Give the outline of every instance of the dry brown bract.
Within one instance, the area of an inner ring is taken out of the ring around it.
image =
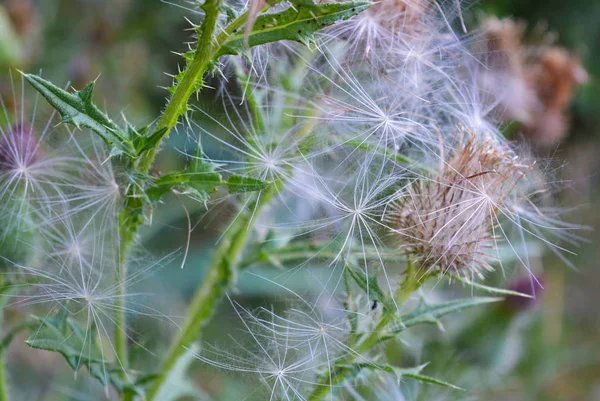
[[[491,270],[490,262],[495,259],[492,251],[498,239],[497,226],[497,215],[507,197],[511,194],[530,166],[520,164],[514,152],[509,149],[501,148],[490,140],[481,140],[471,133],[463,133],[457,149],[453,150],[435,177],[417,180],[392,206],[387,222],[393,230],[397,245],[403,249],[424,272],[439,271],[446,274],[468,277],[475,276],[480,277],[485,270]]]
[[[553,146],[563,138],[567,130],[568,118],[567,110],[577,85],[587,82],[587,75],[581,64],[579,58],[560,47],[552,45],[553,37],[537,29],[539,39],[534,43],[525,43],[525,24],[509,20],[500,20],[490,17],[483,25],[483,40],[476,45],[476,51],[486,58],[489,69],[487,73],[483,74],[484,85],[486,89],[498,92],[501,99],[501,117],[506,121],[518,121],[524,124],[523,133],[535,144],[542,147]]]

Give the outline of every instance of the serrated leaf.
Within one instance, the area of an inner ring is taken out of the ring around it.
[[[143,394],[136,383],[124,381],[121,377],[122,369],[113,366],[105,360],[103,353],[98,346],[96,338],[96,331],[93,327],[87,330],[83,328],[73,319],[69,318],[69,314],[66,308],[62,308],[56,316],[39,319],[40,325],[27,339],[26,343],[32,348],[61,353],[71,368],[76,371],[83,366],[87,367],[90,374],[105,386],[112,384],[119,393],[132,392],[141,396]]]
[[[494,295],[509,296],[515,296],[533,299],[536,298],[532,295],[510,290],[489,286],[474,282],[467,279],[460,278],[455,276],[455,280],[471,287]]]
[[[457,390],[465,390],[453,384],[429,376],[423,375],[420,373],[427,364],[425,364],[411,368],[401,368],[388,365],[369,363],[357,363],[347,366],[351,369],[356,370],[369,369],[369,370],[386,372],[395,376],[399,379],[408,378],[422,382],[450,388]]]
[[[94,86],[94,82],[89,83],[83,90],[74,93],[70,93],[62,89],[34,74],[23,74],[26,80],[58,111],[62,118],[62,122],[71,124],[79,128],[83,127],[88,128],[94,132],[107,142],[108,145],[112,147],[111,154],[119,154],[123,153],[131,156],[135,156],[135,149],[133,143],[125,131],[118,126],[111,120],[93,103],[92,98]]]
[[[208,199],[209,195],[223,182],[220,174],[215,172],[184,172],[186,171],[167,174],[155,180],[146,193],[150,200],[155,202],[161,199],[164,194],[173,190],[177,189],[184,193],[191,193],[194,197],[204,201]]]
[[[400,327],[394,331],[397,332],[403,331],[407,328],[420,324],[436,324],[440,318],[451,313],[474,307],[502,301],[504,298],[488,297],[470,297],[432,305],[422,302],[416,310],[400,317]]]
[[[129,136],[135,139],[133,140],[134,146],[138,155],[145,151],[149,150],[153,148],[157,147],[160,142],[166,131],[166,128],[162,128],[154,131],[148,135],[148,132],[150,132],[150,126],[147,126],[139,130],[136,130],[131,127],[132,131]]]
[[[369,294],[370,300],[375,300],[383,303],[387,303],[387,298],[384,293],[381,289],[378,284],[376,275],[368,276],[366,272],[362,271],[359,271],[353,267],[347,264],[345,271],[363,291],[367,294]]]
[[[231,175],[226,182],[226,185],[230,193],[236,193],[258,191],[262,190],[268,187],[272,183],[265,181],[250,177],[238,175]]]
[[[372,3],[364,1],[316,4],[311,0],[296,0],[285,10],[278,12],[267,12],[258,16],[249,34],[246,39],[244,26],[245,18],[241,16],[231,22],[218,37],[213,62],[222,56],[245,54],[246,46],[251,47],[283,40],[292,40],[307,44],[313,42],[315,32],[339,21],[345,20],[367,9]],[[173,95],[179,83],[187,73],[188,68],[195,56],[195,49],[182,54],[186,61],[186,68],[175,76],[175,84],[167,89]],[[194,84],[194,90],[199,91],[204,83],[200,80]]]
[[[201,201],[207,201],[209,196],[213,192],[221,185],[226,186],[230,193],[235,193],[257,191],[267,188],[270,184],[269,182],[249,177],[237,175],[230,176],[228,180],[224,181],[220,173],[215,171],[217,165],[195,159],[189,167],[189,168],[183,171],[166,174],[154,180],[151,186],[146,193],[150,200],[156,202],[166,193],[176,189]]]
[[[314,32],[340,21],[348,19],[371,6],[371,2],[361,1],[322,3],[318,4],[310,0],[296,0],[286,9],[279,12],[267,12],[258,16],[252,29],[247,38],[247,43],[249,47],[270,43],[282,40],[290,40],[308,44],[314,41]],[[216,56],[243,54],[245,49],[244,39],[245,34],[244,29],[238,28],[221,42],[221,47]]]
[[[75,370],[80,366],[82,362],[86,363],[93,362],[102,363],[104,362],[102,354],[96,345],[92,337],[89,337],[87,332],[79,326],[77,322],[68,317],[68,311],[63,307],[55,317],[48,317],[40,319],[40,328],[33,333],[27,338],[26,342],[30,347],[45,350],[57,352],[63,355],[71,367]]]

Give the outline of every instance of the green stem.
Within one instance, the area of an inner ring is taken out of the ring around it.
[[[161,142],[176,124],[180,116],[185,112],[189,98],[197,88],[197,83],[201,81],[214,55],[213,48],[213,42],[218,21],[220,0],[207,0],[203,6],[206,17],[200,29],[200,34],[194,58],[190,64],[182,80],[178,85],[163,114],[158,124],[157,130],[166,129],[158,145],[141,156],[137,170],[145,174],[148,172],[153,163]],[[144,219],[143,212],[144,202],[141,198],[128,193],[126,205],[119,217],[120,243],[117,272],[118,289],[116,299],[117,314],[115,328],[115,347],[116,355],[123,367],[122,378],[126,380],[128,363],[126,328],[126,307],[125,303],[127,272],[127,259],[138,230]],[[126,400],[129,396],[125,394],[122,399]]]
[[[117,286],[115,304],[116,311],[115,324],[115,336],[114,340],[115,346],[115,351],[118,362],[122,368],[120,375],[123,380],[127,380],[128,359],[126,327],[126,300],[127,257],[128,251],[133,242],[133,236],[126,233],[122,230],[120,238],[120,248],[121,252],[118,257],[117,272]]]
[[[9,342],[8,341],[5,345],[4,341],[0,346],[0,401],[7,401],[9,400],[5,369],[4,352]],[[5,285],[4,276],[0,274],[0,292],[3,296],[6,288]],[[0,329],[4,329],[4,303],[0,311]]]
[[[325,399],[331,392],[334,386],[343,382],[352,371],[343,366],[351,364],[356,360],[357,356],[367,352],[382,341],[382,333],[385,329],[394,319],[395,315],[395,311],[386,311],[374,330],[367,336],[354,348],[354,352],[347,357],[339,360],[329,371],[327,377],[317,384],[307,401],[320,401]],[[418,277],[411,260],[408,259],[404,280],[394,297],[398,307],[405,303],[409,298],[422,284],[426,277]]]
[[[0,361],[1,359],[0,366],[0,401],[7,401],[9,400],[7,384],[6,380],[6,376],[4,358],[4,348],[0,348]]]
[[[202,330],[215,311],[215,307],[234,283],[241,255],[251,231],[255,219],[270,201],[277,191],[277,185],[273,184],[270,188],[259,194],[257,202],[253,210],[247,211],[242,215],[238,216],[235,222],[229,229],[227,234],[222,240],[212,259],[207,275],[202,282],[195,295],[188,310],[185,322],[176,339],[173,341],[158,378],[154,380],[153,385],[147,395],[147,401],[154,400],[160,389],[165,382],[169,373],[186,350],[197,338],[201,337]]]
[[[230,24],[215,40],[214,36],[218,21],[220,0],[207,0],[202,7],[205,12],[205,19],[201,26],[197,49],[191,62],[188,66],[182,79],[177,85],[174,93],[157,125],[156,130],[165,129],[160,140],[155,147],[142,156],[139,166],[141,172],[147,172],[151,166],[164,138],[168,136],[177,123],[180,116],[186,112],[188,101],[192,94],[201,88],[203,77],[215,56],[231,34],[245,24],[249,13],[244,13]]]

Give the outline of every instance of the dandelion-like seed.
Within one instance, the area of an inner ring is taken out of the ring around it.
[[[462,138],[457,149],[453,150],[435,178],[419,180],[392,204],[387,218],[400,245],[427,273],[437,270],[445,274],[482,277],[483,271],[492,270],[490,263],[495,258],[491,251],[497,246],[496,228],[498,224],[497,214],[507,196],[511,194],[528,169],[529,165],[519,164],[515,153],[488,139],[479,139],[471,132]]]

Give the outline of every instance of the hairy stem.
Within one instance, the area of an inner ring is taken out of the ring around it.
[[[171,129],[176,125],[179,118],[187,109],[187,103],[191,95],[197,88],[197,82],[201,81],[214,55],[213,46],[215,32],[219,15],[220,0],[207,0],[203,6],[206,17],[200,29],[200,34],[194,58],[182,80],[177,87],[165,110],[158,124],[157,130],[167,128],[161,140],[168,135]],[[120,244],[117,275],[118,285],[115,332],[115,347],[116,355],[123,369],[122,375],[123,379],[127,379],[126,371],[128,364],[126,327],[126,307],[125,303],[127,270],[127,258],[138,231],[139,226],[143,223],[143,211],[144,203],[142,199],[129,193],[126,204],[119,217]],[[141,156],[137,170],[146,175],[153,163],[157,152],[160,147],[160,141],[156,146]],[[125,400],[128,395],[123,395]]]
[[[161,145],[162,140],[168,136],[177,123],[180,116],[186,112],[188,101],[192,94],[201,88],[203,77],[218,51],[231,33],[246,22],[248,14],[244,13],[234,21],[220,34],[215,38],[215,32],[219,15],[219,7],[221,0],[207,0],[202,7],[205,12],[205,19],[201,26],[198,44],[193,60],[188,66],[182,79],[177,85],[175,91],[158,123],[156,130],[165,129],[160,140],[155,147],[142,156],[139,166],[141,172],[148,172]]]
[[[127,263],[127,253],[133,241],[132,238],[121,233],[120,244],[120,249],[121,253],[118,257],[117,274],[117,292],[115,302],[116,315],[115,320],[114,346],[116,355],[118,362],[122,368],[121,376],[125,381],[127,378],[128,359],[126,325],[126,307],[125,303],[126,291]]]
[[[184,324],[178,335],[172,343],[159,375],[155,381],[147,396],[148,401],[154,400],[158,392],[164,383],[169,373],[186,350],[197,338],[201,337],[202,330],[213,314],[218,303],[234,282],[238,268],[241,255],[252,229],[254,221],[261,211],[271,200],[277,191],[277,185],[273,185],[259,194],[255,207],[239,215],[222,240],[213,257],[206,276],[197,291],[189,307]]]
[[[0,348],[0,360],[1,358],[0,365],[0,401],[7,401],[9,400],[7,384],[6,380],[6,376],[4,358],[4,348]]]
[[[386,328],[394,319],[395,311],[387,311],[381,318],[375,329],[360,342],[356,346],[353,353],[348,356],[337,361],[320,383],[316,385],[313,391],[307,399],[309,401],[321,401],[326,399],[332,391],[334,386],[342,383],[352,371],[346,367],[355,361],[359,355],[366,353],[371,349],[382,341],[382,333]],[[408,300],[411,295],[421,286],[426,277],[418,277],[418,276],[410,259],[408,259],[404,280],[400,287],[395,294],[395,299],[398,306],[400,306]]]

